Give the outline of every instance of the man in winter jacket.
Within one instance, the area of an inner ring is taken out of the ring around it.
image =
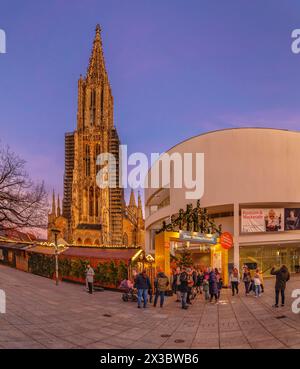
[[[280,269],[276,270],[274,265],[271,271],[271,275],[275,275],[276,276],[275,289],[275,305],[272,306],[278,308],[279,300],[279,292],[281,295],[281,306],[283,307],[285,303],[285,293],[286,283],[290,278],[290,274],[286,266],[282,265]]]
[[[180,285],[180,276],[181,272],[180,267],[177,267],[175,272],[173,276],[173,281],[172,288],[175,293],[176,293],[176,298],[177,296],[176,302],[181,302],[181,298]]]
[[[135,280],[135,288],[137,288],[138,292],[138,308],[141,308],[141,303],[143,297],[143,305],[145,309],[147,305],[148,293],[148,291],[151,287],[151,283],[149,278],[147,275],[146,270],[143,270],[142,273],[138,274]]]
[[[159,296],[160,298],[160,307],[162,308],[163,306],[165,294],[165,291],[168,289],[169,283],[168,277],[162,271],[158,273],[156,278],[155,279],[154,284],[155,290],[154,307],[156,307],[158,299]]]
[[[185,267],[182,267],[182,271],[180,275],[180,282],[179,289],[181,293],[182,310],[183,309],[187,309],[188,307],[187,303],[188,287],[188,274]]]

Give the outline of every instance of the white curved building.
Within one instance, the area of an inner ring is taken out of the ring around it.
[[[209,132],[189,139],[168,150],[167,154],[180,153],[204,153],[204,194],[201,200],[201,207],[206,207],[213,216],[217,224],[222,224],[222,230],[231,232],[234,237],[234,247],[229,254],[229,264],[256,263],[267,275],[272,265],[285,263],[293,272],[299,264],[300,248],[300,132],[283,130],[259,128],[240,128]],[[147,252],[154,253],[154,240],[155,230],[160,228],[163,220],[169,220],[171,215],[177,213],[180,208],[185,209],[187,204],[191,203],[196,204],[196,200],[186,200],[186,188],[175,188],[171,184],[170,188],[149,188],[145,190],[146,228],[146,246]],[[148,181],[151,177],[151,169],[148,174]]]

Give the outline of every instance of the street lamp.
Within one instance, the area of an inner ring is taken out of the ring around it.
[[[56,286],[58,286],[59,279],[58,278],[58,246],[57,241],[58,235],[60,232],[60,230],[55,228],[50,231],[54,234],[55,244],[55,270],[56,282]]]

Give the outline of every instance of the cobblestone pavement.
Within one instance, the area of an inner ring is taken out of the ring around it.
[[[201,294],[187,311],[181,309],[174,297],[169,297],[164,308],[137,309],[135,302],[122,302],[120,293],[107,291],[100,292],[90,295],[85,292],[83,286],[63,282],[57,287],[54,282],[48,279],[19,271],[0,265],[0,288],[6,292],[7,300],[7,314],[0,314],[0,348],[154,348],[300,348],[300,315],[291,312],[291,291],[300,287],[300,277],[295,277],[288,283],[286,308],[272,309],[274,280],[265,280],[266,290],[262,297],[244,296],[242,286],[239,296],[231,297],[230,290],[223,290],[220,303],[216,304],[205,303]]]

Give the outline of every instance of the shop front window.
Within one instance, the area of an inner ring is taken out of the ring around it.
[[[295,272],[299,270],[300,260],[300,244],[284,245],[272,244],[274,245],[266,245],[248,246],[240,247],[240,263],[241,265],[249,263],[257,264],[257,266],[264,274],[266,276],[270,275],[270,272],[273,266],[278,268],[282,265],[285,264],[288,268],[290,272]]]

